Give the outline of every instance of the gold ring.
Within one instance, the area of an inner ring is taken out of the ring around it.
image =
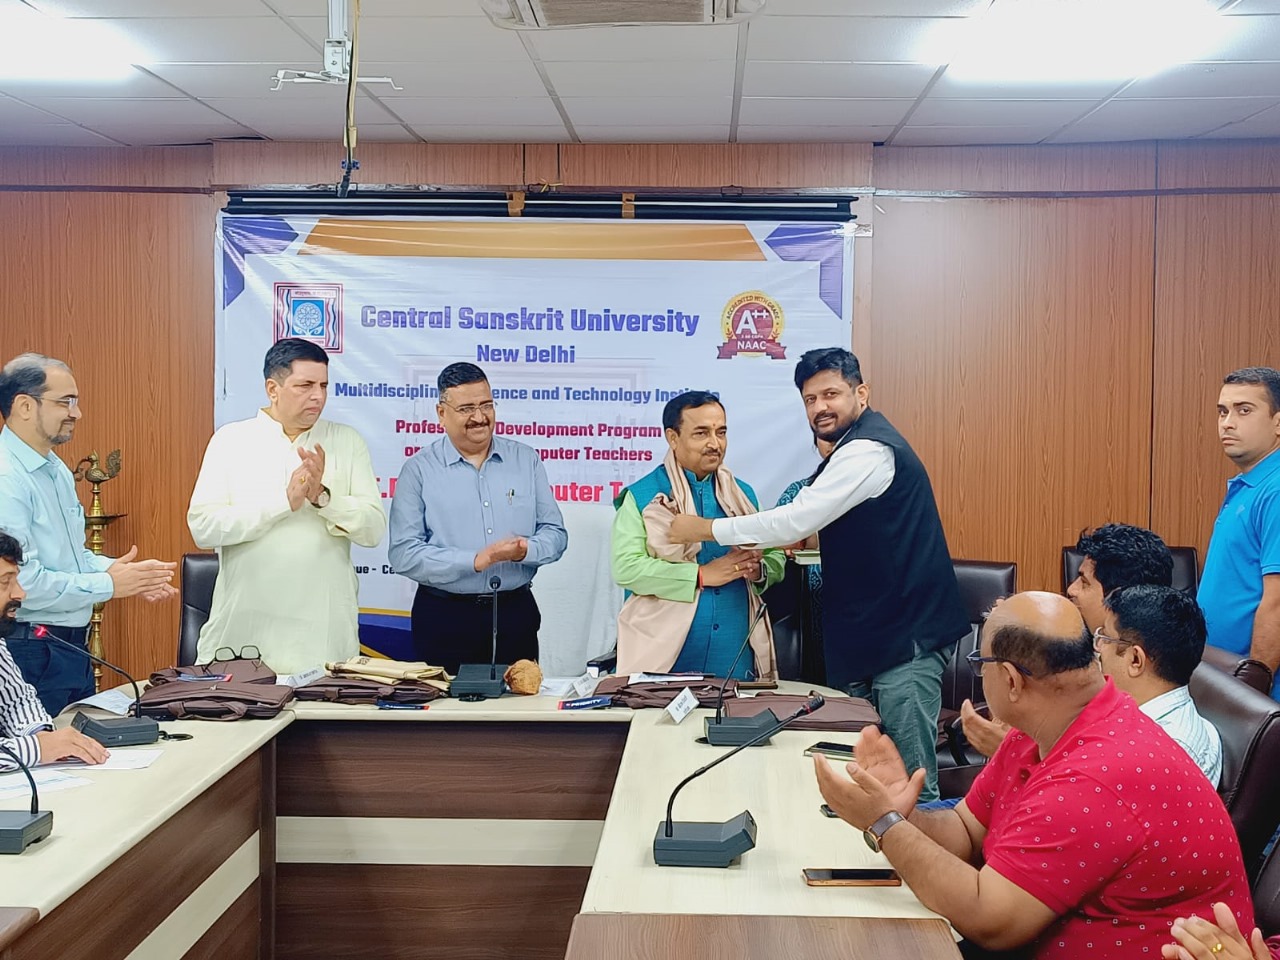
[[[1211,949],[1211,953],[1216,954],[1220,953],[1224,948],[1224,944],[1218,941]]]
[[[739,564],[735,563],[734,567],[734,571],[736,572],[740,572]]]

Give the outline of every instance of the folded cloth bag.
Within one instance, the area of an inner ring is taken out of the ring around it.
[[[638,672],[665,673],[671,669],[679,655],[695,615],[702,588],[697,587],[691,603],[633,594],[624,603],[617,620],[617,672],[624,675]],[[646,550],[651,556],[672,562],[695,562],[701,544],[677,544],[668,540],[671,521],[678,514],[696,514],[692,491],[672,452],[668,451],[664,463],[673,494],[671,498],[659,493],[649,504],[639,505],[646,530]],[[771,626],[767,612],[752,629],[751,641],[756,675],[763,680],[777,680],[777,666]],[[727,467],[716,470],[715,491],[717,500],[728,516],[740,516],[757,512]],[[753,621],[762,602],[755,590],[747,584],[749,622]]]
[[[183,682],[192,682],[190,678],[228,677],[234,682],[247,683],[276,684],[277,674],[260,659],[237,658],[215,661],[205,664],[166,668],[152,672],[150,679],[152,685],[179,680]]]
[[[425,703],[435,699],[441,695],[440,690],[430,684],[414,680],[408,680],[391,683],[366,677],[324,677],[294,690],[298,701],[317,701],[350,704],[373,704],[381,700],[403,703]]]
[[[879,724],[882,718],[868,700],[860,698],[840,696],[827,696],[821,708],[792,722],[787,729],[856,732],[867,726]],[[730,717],[751,717],[770,708],[779,719],[785,718],[807,702],[812,695],[799,695],[762,692],[748,698],[726,699],[724,713]]]
[[[198,719],[228,721],[243,719],[268,719],[277,716],[286,704],[294,699],[294,688],[283,685],[221,681],[196,682],[172,681],[150,686],[142,694],[140,700],[140,715],[160,720],[175,719]]]
[[[448,691],[450,678],[442,667],[431,666],[423,662],[407,662],[367,656],[357,656],[343,661],[326,663],[326,669],[334,676],[357,676],[393,683],[403,680],[413,680],[428,684],[442,691]]]
[[[702,707],[714,707],[720,695],[723,679],[705,678],[683,682],[674,681],[667,683],[641,682],[629,683],[627,675],[601,678],[593,693],[598,696],[610,695],[616,705],[638,709],[651,707],[664,708],[687,686]],[[737,680],[729,680],[725,692],[726,701],[736,696]]]

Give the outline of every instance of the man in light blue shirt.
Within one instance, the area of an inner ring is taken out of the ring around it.
[[[1217,404],[1219,437],[1225,454],[1241,472],[1227,482],[1227,492],[1214,526],[1198,595],[1208,626],[1208,643],[1264,665],[1275,675],[1280,664],[1280,404],[1280,370],[1267,367],[1251,367],[1234,371],[1225,378]],[[1280,679],[1272,686],[1272,696],[1280,700]]]
[[[1183,748],[1216,788],[1223,768],[1220,732],[1199,713],[1190,695],[1188,683],[1203,654],[1206,634],[1205,620],[1194,598],[1172,586],[1138,585],[1115,589],[1106,596],[1104,625],[1094,631],[1094,645],[1104,674],[1111,677],[1116,688],[1132,696],[1142,711],[1150,717]]]
[[[92,662],[67,649],[38,638],[36,627],[43,625],[66,641],[84,648],[94,604],[115,598],[139,595],[156,602],[178,593],[170,584],[176,564],[152,560],[135,561],[136,547],[117,560],[94,554],[85,547],[84,510],[77,498],[72,473],[52,449],[69,441],[82,414],[75,380],[65,363],[30,352],[13,359],[0,370],[0,414],[6,421],[0,433],[0,527],[18,540],[25,558],[18,577],[26,594],[7,645],[25,679],[35,687],[46,710],[56,716],[67,704],[94,694]]]
[[[488,663],[491,655],[491,618],[495,592],[499,606],[498,662],[510,664],[520,659],[537,659],[540,612],[529,588],[537,567],[557,561],[567,548],[567,532],[537,451],[523,444],[494,436],[495,404],[485,373],[473,363],[454,363],[439,374],[437,414],[447,434],[407,460],[396,482],[389,518],[389,560],[396,572],[418,583],[411,619],[414,647],[418,657],[455,674],[460,663]]]

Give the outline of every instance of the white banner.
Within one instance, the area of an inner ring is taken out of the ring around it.
[[[852,230],[841,224],[738,222],[379,220],[222,216],[218,226],[220,310],[217,319],[216,425],[252,416],[265,402],[261,361],[270,344],[284,336],[301,336],[325,346],[331,358],[326,418],[352,425],[366,438],[385,498],[407,457],[444,434],[436,416],[436,376],[449,362],[470,361],[485,370],[498,403],[497,432],[539,450],[569,530],[569,548],[563,560],[540,571],[533,584],[543,612],[542,659],[547,675],[578,674],[587,658],[611,649],[621,592],[611,581],[608,560],[612,501],[622,488],[660,465],[667,447],[661,428],[661,409],[670,398],[690,388],[715,391],[725,404],[729,427],[728,466],[770,506],[789,483],[810,473],[817,459],[793,379],[795,360],[807,349],[851,343]],[[384,545],[352,550],[360,581],[362,641],[389,656],[407,656],[407,615],[416,585],[390,570]]]

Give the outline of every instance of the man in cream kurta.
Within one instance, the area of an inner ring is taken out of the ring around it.
[[[198,546],[217,549],[220,562],[210,616],[199,637],[198,662],[209,662],[217,649],[257,646],[267,664],[279,673],[292,673],[358,654],[357,583],[350,556],[351,542],[372,548],[385,536],[386,520],[366,443],[352,427],[320,419],[327,392],[327,354],[311,342],[287,338],[269,350],[264,371],[269,402],[254,418],[225,425],[216,432],[207,448],[188,512],[188,525]]]

